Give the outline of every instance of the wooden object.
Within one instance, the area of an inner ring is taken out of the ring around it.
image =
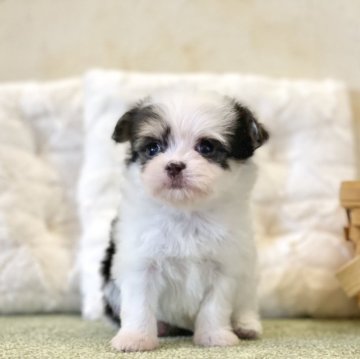
[[[358,300],[358,304],[360,305],[360,295],[359,297],[360,289],[360,256],[357,256],[345,265],[338,271],[336,275],[342,286],[346,294],[350,297],[357,296]]]
[[[357,297],[358,304],[360,307],[360,181],[348,181],[342,183],[340,191],[340,202],[346,211],[348,220],[348,226],[344,228],[344,236],[346,240],[351,241],[354,245],[355,250],[353,259],[340,268],[336,275],[340,283],[346,294],[350,297]]]
[[[340,189],[340,198],[341,204],[343,207],[348,209],[353,208],[360,208],[360,181],[346,181],[348,182],[343,182]]]
[[[360,208],[354,208],[350,210],[350,223],[355,226],[360,226]]]

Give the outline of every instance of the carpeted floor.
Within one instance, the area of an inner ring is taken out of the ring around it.
[[[66,315],[43,315],[39,316],[6,316],[0,317],[0,358],[60,358],[84,358],[88,359],[99,358],[140,358],[144,359],[157,358],[161,359],[166,358],[174,359],[179,358],[189,359],[236,358],[360,358],[360,321],[311,320],[307,319],[297,320],[270,320],[264,321],[265,332],[262,339],[255,341],[242,341],[239,346],[228,348],[213,348],[207,349],[194,346],[189,338],[177,338],[161,340],[161,348],[153,352],[124,354],[117,352],[110,348],[109,341],[114,333],[113,329],[100,322],[86,322],[76,316]]]

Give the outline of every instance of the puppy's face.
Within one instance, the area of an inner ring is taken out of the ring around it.
[[[137,166],[140,171],[137,171],[146,190],[151,196],[174,205],[181,205],[194,203],[213,196],[220,190],[222,184],[226,186],[226,179],[231,177],[237,166],[241,166],[268,137],[268,133],[255,119],[252,113],[234,100],[213,94],[204,94],[166,93],[145,99],[122,116],[115,127],[113,138],[116,142],[130,141],[130,152],[127,161],[128,166]]]

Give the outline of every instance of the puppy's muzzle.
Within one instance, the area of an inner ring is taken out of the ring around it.
[[[185,163],[181,162],[170,162],[166,165],[165,169],[167,173],[170,178],[174,178],[180,175],[181,173],[186,167]]]

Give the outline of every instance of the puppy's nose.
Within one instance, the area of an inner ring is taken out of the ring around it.
[[[186,168],[186,167],[185,163],[181,162],[171,162],[166,165],[165,170],[166,170],[169,177],[175,177],[180,174],[181,171]]]

